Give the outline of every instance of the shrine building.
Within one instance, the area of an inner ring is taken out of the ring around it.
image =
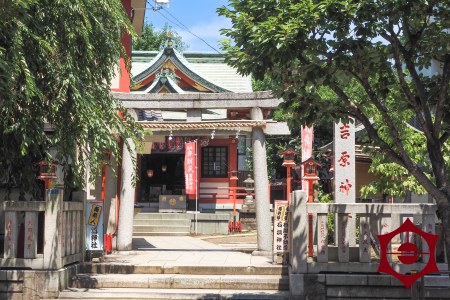
[[[132,53],[132,62],[130,91],[112,87],[113,95],[148,132],[142,145],[133,145],[131,153],[123,142],[121,162],[116,163],[118,178],[108,169],[97,182],[106,182],[105,200],[105,232],[111,233],[116,231],[114,223],[118,222],[118,233],[133,231],[131,202],[143,206],[143,211],[156,212],[161,211],[161,202],[170,199],[185,201],[187,210],[211,213],[228,212],[242,207],[244,195],[240,195],[236,201],[229,191],[228,187],[241,186],[249,174],[254,181],[254,194],[257,202],[267,203],[266,217],[270,220],[269,195],[265,143],[266,135],[291,135],[286,123],[271,120],[272,112],[283,101],[273,97],[270,92],[252,92],[251,78],[239,75],[236,70],[226,64],[221,53],[179,53],[169,39],[165,48],[160,51],[138,51]],[[185,181],[185,143],[197,140],[197,194],[186,194]],[[90,198],[100,198],[100,183],[90,190]],[[248,171],[247,160],[253,160],[253,172]],[[134,175],[139,179],[136,186],[131,183]],[[134,157],[138,165],[135,170],[133,162]],[[231,178],[233,172],[239,179]],[[122,249],[129,247],[128,243]]]

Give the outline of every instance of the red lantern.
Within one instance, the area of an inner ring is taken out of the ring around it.
[[[49,189],[51,185],[51,183],[57,179],[56,172],[57,165],[46,161],[42,161],[36,164],[39,166],[39,174],[37,178],[39,180],[41,180],[45,182],[45,189]]]

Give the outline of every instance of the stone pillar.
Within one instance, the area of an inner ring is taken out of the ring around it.
[[[258,255],[271,256],[272,252],[272,245],[271,218],[268,194],[268,184],[267,161],[265,142],[265,136],[262,128],[253,127],[252,132],[253,167],[253,169],[255,183],[254,182],[255,194],[256,213],[257,233],[257,250],[253,252],[253,255]],[[260,108],[252,108],[251,113],[251,119],[256,120],[262,120],[263,118],[262,112]]]
[[[63,235],[62,221],[61,218],[62,213],[63,191],[56,189],[45,190],[45,207],[46,205],[45,214],[45,221],[44,238],[45,236],[44,249],[43,268],[47,270],[56,270],[62,267],[62,257],[65,253],[62,253],[62,243],[61,239]]]
[[[306,205],[308,196],[305,191],[297,190],[291,194],[291,200],[289,204],[290,210],[290,232],[290,248],[289,250],[291,267],[290,270],[289,282],[291,299],[310,299],[305,296],[308,290],[308,285],[305,281],[305,276],[307,276],[307,263],[308,229],[308,222]]]
[[[136,151],[135,146],[131,138],[127,138],[126,140],[130,146],[130,151],[124,141],[122,159],[121,182],[120,203],[119,214],[119,219],[117,241],[117,249],[120,251],[127,251],[132,250],[132,243],[133,225],[134,211],[135,189],[132,183],[132,179],[134,171],[134,166],[133,162],[136,158]]]
[[[25,240],[24,251],[24,258],[28,258],[35,259],[37,252],[37,244],[38,222],[38,213],[36,212],[27,211],[25,214],[25,235],[24,242]]]
[[[132,250],[133,221],[134,217],[135,188],[132,183],[135,167],[133,161],[137,160],[137,154],[135,145],[131,138],[126,138],[123,144],[122,159],[122,168],[118,171],[121,172],[120,202],[117,241],[117,250],[122,251],[127,251]],[[132,109],[128,112],[137,120],[136,112]],[[127,142],[130,147],[129,150],[127,146]]]
[[[355,172],[356,168],[355,153],[355,121],[351,119],[346,124],[341,121],[334,123],[334,145],[333,150],[334,162],[334,193],[335,203],[356,203],[356,179]],[[339,237],[345,237],[349,246],[355,246],[356,242],[356,214],[350,213],[343,224],[338,224],[336,219],[335,233],[336,241],[338,241]],[[344,223],[347,233],[339,233]]]
[[[17,211],[5,211],[5,231],[4,244],[4,258],[8,258],[15,259],[17,256],[17,250],[18,236],[19,230],[18,215]]]
[[[114,169],[118,170],[117,169],[117,165],[115,156],[111,156],[110,163],[106,169],[106,181],[105,204],[109,205],[103,209],[108,210],[108,212],[104,214],[104,223],[105,233],[111,234],[115,232],[116,226],[116,222],[117,216],[116,211],[117,199],[116,201],[117,187],[117,178],[115,172],[114,174]]]
[[[290,249],[290,253],[291,273],[295,274],[306,273],[307,271],[307,255],[308,233],[308,225],[306,204],[308,196],[305,191],[297,190],[291,194],[290,210],[291,214],[290,223],[290,235],[291,240]]]

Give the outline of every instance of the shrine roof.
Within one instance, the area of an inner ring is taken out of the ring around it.
[[[142,33],[144,22],[147,1],[145,0],[131,0],[131,5],[133,12],[132,11],[133,16],[132,20],[132,24],[138,36],[140,36]]]
[[[160,52],[154,51],[133,51],[132,56],[132,66],[131,73],[134,81],[139,89],[142,85],[145,78],[149,78],[158,72],[162,68],[163,64],[169,60],[174,64],[178,74],[181,72],[193,81],[204,87],[204,92],[252,92],[251,81],[251,77],[238,75],[237,70],[225,64],[224,55],[217,53],[195,52],[186,52],[182,54],[172,48],[166,48]],[[195,90],[191,91],[184,89],[187,92],[200,92]]]

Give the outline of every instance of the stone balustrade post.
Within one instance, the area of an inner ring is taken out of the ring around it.
[[[290,252],[291,272],[295,274],[306,273],[307,271],[307,261],[308,231],[308,219],[306,205],[308,196],[305,191],[297,190],[291,193],[290,210],[291,214],[290,225],[290,233],[291,237]]]
[[[44,269],[51,270],[55,270],[62,267],[62,242],[61,237],[63,236],[62,232],[63,228],[61,219],[62,215],[63,191],[58,189],[51,189],[45,191],[45,220],[44,239],[45,237],[44,246]]]
[[[5,211],[5,227],[4,250],[4,258],[17,258],[17,246],[18,236],[19,230],[18,215],[17,211]]]
[[[291,200],[289,204],[290,216],[289,233],[290,231],[290,247],[289,251],[291,267],[289,277],[289,287],[291,299],[305,299],[306,289],[305,276],[307,276],[307,261],[308,239],[308,214],[306,206],[308,196],[305,191],[297,190],[291,193]]]

